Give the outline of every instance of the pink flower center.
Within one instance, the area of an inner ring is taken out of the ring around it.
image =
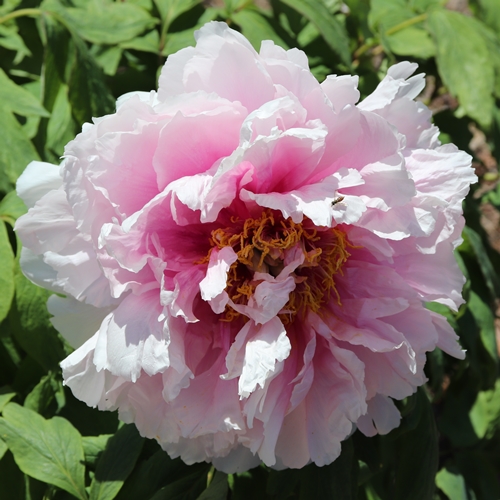
[[[248,218],[243,221],[233,215],[231,219],[233,226],[212,230],[210,239],[211,247],[204,261],[208,262],[212,248],[232,247],[238,258],[230,267],[225,291],[234,303],[246,305],[257,287],[263,280],[255,278],[254,273],[267,273],[277,278],[292,258],[297,259],[298,250],[303,253],[304,260],[289,275],[293,276],[296,284],[295,290],[291,292],[287,303],[279,314],[280,319],[286,324],[292,322],[296,316],[304,316],[308,311],[319,312],[323,304],[330,299],[332,291],[340,305],[340,297],[336,287],[334,275],[342,272],[342,267],[351,254],[346,249],[352,246],[348,241],[345,233],[337,228],[317,228],[306,216],[301,223],[296,223],[290,218],[284,219],[280,212],[265,209],[259,218]],[[222,321],[231,321],[241,315],[231,307],[227,305]]]

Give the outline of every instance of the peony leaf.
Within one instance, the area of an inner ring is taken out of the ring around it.
[[[158,31],[153,30],[142,37],[138,37],[120,44],[120,49],[129,49],[141,51],[146,52],[150,52],[154,54],[158,54],[160,41]]]
[[[88,122],[92,117],[110,113],[114,108],[114,100],[106,85],[103,73],[89,52],[84,42],[77,36],[73,36],[72,38],[76,51],[76,57],[71,70],[71,75],[68,83],[69,87],[68,97],[75,117],[79,123]]]
[[[470,227],[466,226],[464,229],[464,236],[470,244],[477,259],[477,263],[481,269],[485,282],[493,298],[500,297],[500,280],[487,252],[480,235]]]
[[[4,71],[0,68],[0,102],[2,102],[4,107],[19,115],[26,116],[41,116],[46,117],[50,116],[49,112],[43,107],[37,98],[24,88],[16,84],[6,75]]]
[[[410,9],[406,0],[371,0],[371,8],[368,17],[368,22],[371,29],[375,32],[380,31],[384,32],[388,29],[405,21],[410,19],[415,16],[414,12]]]
[[[141,497],[149,499],[159,488],[181,476],[186,467],[179,459],[173,461],[164,451],[160,449],[149,458],[141,463],[135,468],[118,494],[117,500],[134,500]]]
[[[88,498],[85,489],[84,478],[85,470],[83,464],[84,456],[80,433],[65,418],[55,417],[48,421],[33,411],[11,402],[4,408],[3,416],[0,420],[0,436],[4,439],[12,453],[17,464],[24,473],[36,479],[59,487],[70,493],[79,499],[84,500]]]
[[[351,58],[349,46],[349,39],[344,28],[339,22],[328,10],[322,3],[315,0],[280,0],[285,4],[293,8],[303,16],[314,24],[321,34],[329,46],[335,53],[339,55],[343,63],[350,66],[351,62]]]
[[[208,467],[206,464],[201,465],[191,466],[188,470],[190,474],[175,480],[159,490],[150,500],[195,500],[204,490],[206,486]]]
[[[41,34],[45,40],[44,47],[44,63],[42,69],[42,77],[44,82],[43,91],[43,105],[51,112],[59,92],[60,86],[65,80],[67,70],[68,52],[70,36],[67,30],[61,24],[57,22],[50,15],[46,14],[41,16],[40,21],[40,28]]]
[[[394,500],[416,500],[431,499],[435,488],[434,480],[438,465],[438,434],[431,405],[423,389],[419,388],[416,394],[416,407],[413,415],[409,415],[409,424],[406,431],[403,424],[399,430],[401,436],[395,443],[394,453],[397,458],[395,465],[395,483]],[[412,423],[413,419],[417,421]]]
[[[498,479],[498,468],[493,460],[488,456],[487,452],[474,449],[472,450],[465,450],[461,451],[456,454],[456,462],[458,467],[466,482],[470,499],[485,500],[497,500],[500,496],[500,485]]]
[[[6,27],[8,26],[0,25],[0,45],[8,49],[16,52],[16,55],[13,61],[13,64],[16,65],[20,63],[26,56],[31,56],[31,52],[25,44],[23,40],[19,35],[17,31],[17,27],[13,26]]]
[[[186,12],[202,1],[200,0],[154,0],[155,5],[156,5],[161,17],[163,23],[169,26],[173,20],[183,13]]]
[[[481,342],[493,361],[497,364],[498,358],[495,329],[494,318],[493,314],[490,308],[475,292],[471,291],[468,306],[468,308],[473,316],[479,330],[479,335]]]
[[[47,370],[57,368],[59,361],[65,356],[61,341],[49,321],[49,314],[46,308],[46,303],[49,293],[45,290],[33,284],[22,274],[20,270],[15,269],[15,314],[9,316],[11,323],[14,338],[28,354]]]
[[[20,4],[22,0],[4,0],[1,5],[0,8],[0,16],[2,16],[12,11]]]
[[[106,447],[108,441],[112,435],[110,434],[103,434],[98,436],[83,436],[82,441],[85,457],[85,463],[93,468],[97,462],[97,461],[103,452]]]
[[[57,379],[53,372],[49,372],[49,374],[43,376],[39,382],[27,396],[24,402],[24,407],[32,410],[38,413],[43,414],[54,400],[55,399],[57,403],[57,410],[60,410],[65,404],[65,395],[63,386],[61,380]]]
[[[494,103],[493,97],[494,81],[494,71],[486,42],[481,32],[483,23],[458,13],[442,9],[437,9],[430,12],[428,22],[437,47],[437,54],[436,58],[439,72],[444,82],[453,94],[459,99],[463,112],[479,122],[482,126],[488,126],[491,122]]]
[[[436,486],[451,500],[468,500],[469,498],[464,478],[455,467],[446,466],[441,469],[436,476]]]
[[[106,75],[111,76],[115,75],[122,56],[123,50],[121,46],[106,46],[100,47],[96,45],[93,49],[92,53],[97,63],[101,68]]]
[[[231,18],[234,22],[240,26],[242,31],[243,35],[247,37],[257,51],[259,52],[262,40],[272,40],[276,44],[284,48],[288,48],[287,44],[280,38],[268,21],[265,16],[253,10],[248,9],[244,9],[232,13]]]
[[[13,225],[16,219],[27,212],[27,209],[24,203],[19,197],[15,191],[10,191],[0,202],[0,217],[8,222]]]
[[[11,399],[13,399],[16,395],[16,393],[14,392],[9,391],[7,387],[3,387],[0,391],[0,412],[2,412],[4,407],[9,403]]]
[[[32,143],[26,135],[17,119],[12,115],[11,110],[7,108],[4,100],[0,100],[0,123],[2,123],[2,132],[0,135],[0,191],[6,192],[11,190],[17,179],[25,168],[27,164],[34,160],[39,160],[40,158]]]
[[[329,498],[334,498],[337,500],[354,500],[357,496],[357,460],[354,455],[354,448],[352,438],[342,442],[342,450],[341,454],[333,463],[321,467],[311,464],[301,470],[300,496],[300,500],[317,500]]]
[[[196,500],[224,500],[227,498],[228,488],[228,483],[227,474],[219,471],[215,471],[213,478],[208,487]]]
[[[0,322],[3,321],[9,312],[14,294],[14,268],[15,260],[6,226],[4,222],[0,220],[0,288],[1,292],[0,297]]]
[[[63,19],[70,29],[83,39],[96,44],[114,45],[124,41],[133,39],[156,24],[157,20],[150,16],[148,12],[139,6],[123,2],[110,3],[100,2],[86,2],[86,8],[65,7],[55,0],[44,1],[42,5],[48,12],[54,12]]]
[[[117,494],[136,463],[143,446],[144,440],[139,434],[135,426],[131,425],[125,425],[113,436],[107,442],[106,448],[98,460],[95,474],[90,487],[90,500],[112,500]]]
[[[494,389],[479,392],[475,402],[469,413],[470,420],[475,432],[479,439],[485,438],[490,439],[500,430],[500,379],[497,379]]]
[[[479,0],[479,4],[482,15],[482,17],[486,24],[487,24],[498,33],[500,30],[500,3],[496,0]]]
[[[68,98],[68,85],[61,84],[55,101],[53,106],[52,113],[47,125],[47,130],[46,147],[54,152],[55,155],[62,156],[64,150],[64,146],[75,136],[75,129],[74,122],[71,111],[71,107]]]
[[[385,37],[385,41],[389,46],[390,50],[395,54],[402,55],[408,55],[423,59],[427,59],[433,57],[436,51],[434,43],[427,31],[414,27],[410,27]]]

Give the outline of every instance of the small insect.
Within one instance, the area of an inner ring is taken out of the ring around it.
[[[339,196],[338,198],[334,199],[331,203],[331,205],[332,207],[339,203],[340,203],[346,198],[343,196]]]

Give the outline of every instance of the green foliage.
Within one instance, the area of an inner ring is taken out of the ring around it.
[[[286,499],[419,500],[492,500],[500,498],[500,386],[497,338],[500,297],[500,257],[494,231],[485,222],[485,208],[500,209],[500,179],[496,166],[500,150],[500,2],[496,0],[470,0],[467,10],[453,10],[441,0],[275,0],[268,1],[232,0],[205,2],[198,0],[4,0],[0,5],[0,410],[0,498],[12,500],[42,499],[161,500]],[[465,361],[454,360],[438,349],[428,355],[426,387],[398,404],[403,417],[401,426],[385,436],[366,438],[357,431],[343,443],[341,456],[329,466],[277,471],[261,466],[242,474],[225,475],[206,464],[186,465],[178,459],[173,460],[152,441],[140,437],[132,425],[118,426],[117,415],[85,407],[63,386],[59,363],[70,350],[51,324],[45,303],[50,293],[31,284],[19,270],[20,245],[13,231],[15,220],[27,210],[14,191],[15,181],[32,159],[58,163],[66,145],[91,118],[113,112],[116,98],[127,92],[155,88],[159,70],[168,55],[194,43],[193,32],[209,20],[223,20],[246,35],[257,51],[265,38],[286,48],[297,47],[307,52],[312,72],[321,80],[328,74],[358,73],[361,91],[364,96],[373,90],[389,65],[403,59],[415,60],[428,75],[428,87],[421,97],[433,110],[444,139],[475,155],[481,182],[464,204],[467,225],[456,257],[467,279],[463,295],[468,301],[455,313],[436,303],[428,307],[446,316],[467,352]],[[474,145],[475,129],[484,133],[480,149]]]

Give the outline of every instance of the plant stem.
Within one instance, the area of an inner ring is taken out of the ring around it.
[[[2,24],[12,19],[19,17],[28,16],[35,16],[43,14],[41,9],[31,8],[25,8],[27,9],[22,9],[15,11],[12,12],[2,17],[0,17],[0,24]]]
[[[427,12],[422,14],[406,20],[388,29],[385,33],[385,35],[389,36],[398,32],[408,27],[426,20],[427,16]],[[354,59],[357,59],[370,49],[374,47],[380,43],[380,38],[375,38],[364,44],[355,51],[353,55]]]
[[[402,22],[395,26],[387,30],[385,34],[387,35],[391,35],[401,30],[418,23],[426,20],[427,18],[427,13],[424,13],[420,15],[407,20]]]

